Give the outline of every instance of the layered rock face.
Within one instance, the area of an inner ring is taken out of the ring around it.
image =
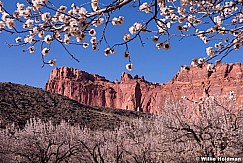
[[[112,82],[99,75],[86,73],[87,72],[72,68],[64,67],[57,68],[52,71],[49,79],[45,87],[46,90],[64,95],[81,103],[94,106],[99,106],[117,108],[129,110],[137,110],[145,112],[160,112],[160,111],[166,103],[166,100],[176,101],[180,100],[182,96],[186,96],[190,101],[200,101],[199,99],[203,97],[214,96],[218,98],[228,98],[232,90],[238,106],[243,104],[243,67],[241,63],[237,63],[235,64],[222,64],[217,66],[215,73],[209,73],[206,68],[207,64],[206,64],[201,68],[193,67],[189,67],[189,70],[182,69],[175,75],[173,79],[166,84],[152,83],[145,80],[143,76],[139,77],[137,74],[133,77],[129,74],[125,72],[122,75],[120,81],[116,81]]]

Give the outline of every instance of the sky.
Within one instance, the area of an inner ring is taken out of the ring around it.
[[[14,47],[8,48],[7,43],[15,43],[15,38],[19,36],[2,32],[0,35],[0,82],[10,82],[29,85],[36,87],[43,88],[49,77],[52,69],[63,66],[73,67],[87,72],[104,76],[110,81],[119,80],[122,72],[128,72],[133,75],[138,74],[139,76],[143,75],[148,82],[168,83],[179,70],[181,65],[190,65],[192,58],[205,57],[206,53],[205,48],[209,46],[205,44],[198,38],[185,38],[181,41],[180,38],[173,38],[171,42],[171,49],[169,50],[157,49],[151,39],[151,35],[142,34],[144,45],[143,47],[138,39],[133,42],[129,45],[129,49],[133,66],[133,70],[131,72],[126,70],[125,66],[129,61],[123,57],[125,47],[118,47],[115,54],[109,55],[107,58],[104,54],[104,50],[107,46],[102,44],[97,52],[93,52],[90,48],[85,49],[79,46],[66,46],[80,62],[77,62],[69,56],[69,54],[63,49],[61,45],[57,43],[53,43],[50,53],[45,58],[47,62],[50,59],[57,59],[57,66],[53,67],[46,65],[42,68],[41,52],[37,50],[36,53],[21,52],[28,47]],[[119,12],[112,14],[113,17],[121,15],[125,16],[125,23],[121,26],[108,26],[107,32],[107,38],[110,43],[115,42],[122,42],[122,35],[128,32],[128,28],[135,22],[145,22],[149,17],[145,14],[128,7],[124,7]],[[223,62],[228,63],[243,62],[242,49],[232,52]],[[17,0],[2,0],[6,9],[13,11],[16,9]],[[74,1],[55,0],[53,1],[57,6],[64,5],[70,6]],[[19,2],[24,2],[24,0],[19,0]]]

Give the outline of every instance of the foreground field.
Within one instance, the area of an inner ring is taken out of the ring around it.
[[[47,92],[36,88],[8,83],[0,83],[0,113],[1,120],[0,141],[0,162],[6,163],[17,162],[116,162],[196,162],[196,159],[209,161],[213,159],[225,158],[237,162],[241,162],[243,157],[243,112],[242,108],[236,108],[233,100],[224,99],[223,101],[218,101],[214,98],[208,98],[201,104],[194,104],[189,107],[181,103],[174,103],[168,101],[161,115],[153,115],[114,109],[89,107],[80,104],[65,97]]]

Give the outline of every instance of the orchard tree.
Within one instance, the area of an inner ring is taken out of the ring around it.
[[[206,98],[203,103],[197,104],[187,105],[185,99],[177,103],[167,100],[165,105],[160,114],[145,118],[131,119],[127,118],[112,129],[97,128],[93,129],[77,124],[71,124],[63,120],[58,124],[48,121],[43,121],[38,118],[30,119],[22,130],[19,130],[16,125],[8,125],[5,130],[0,128],[0,162],[14,163],[19,162],[68,162],[72,163],[83,162],[90,162],[94,163],[105,162],[115,162],[119,163],[128,162],[134,162],[138,163],[143,162],[176,162],[192,163],[196,162],[197,157],[199,162],[203,161],[197,156],[212,157],[214,158],[221,157],[235,158],[235,162],[242,162],[243,154],[243,107],[237,108],[235,100],[228,97],[221,101],[215,97],[211,96]]]
[[[43,65],[48,64],[52,66],[56,65],[56,59],[46,61],[45,56],[49,54],[51,50],[52,43],[55,42],[59,43],[73,59],[79,62],[75,55],[68,50],[68,45],[74,45],[86,48],[91,48],[95,51],[98,50],[104,50],[104,54],[108,56],[115,53],[118,46],[124,47],[124,57],[128,59],[127,69],[132,70],[133,66],[131,60],[132,54],[129,53],[129,46],[132,41],[139,41],[143,47],[143,41],[142,36],[147,35],[158,49],[167,50],[171,49],[171,40],[174,36],[182,39],[185,37],[197,37],[209,46],[205,50],[205,55],[201,58],[192,60],[192,66],[200,66],[205,62],[217,58],[214,64],[208,65],[208,71],[213,71],[216,65],[233,50],[238,50],[243,44],[242,37],[243,19],[242,8],[243,0],[145,0],[126,0],[102,1],[96,0],[75,2],[70,6],[58,6],[49,0],[20,0],[14,12],[10,14],[9,9],[5,8],[4,3],[12,3],[6,0],[0,2],[0,10],[1,14],[0,29],[3,32],[7,32],[16,35],[16,43],[9,43],[9,47],[16,46],[26,47],[23,51],[28,51],[33,54],[37,48],[41,47],[41,52]],[[123,15],[117,16],[117,13],[121,10],[129,12],[135,11],[142,16],[146,15],[147,21],[135,20],[133,24],[123,23],[127,20]],[[106,36],[110,34],[108,28],[115,28],[115,26],[123,26],[127,30],[119,40],[118,42],[111,42]],[[101,44],[105,45],[107,49],[98,49]]]

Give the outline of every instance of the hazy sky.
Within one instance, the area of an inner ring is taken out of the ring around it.
[[[151,40],[151,35],[142,34],[143,42],[146,44],[142,47],[139,40],[137,40],[129,45],[129,48],[134,69],[130,72],[132,75],[136,74],[145,76],[145,79],[152,82],[167,82],[177,73],[181,65],[190,64],[192,58],[205,57],[205,48],[209,46],[205,44],[198,38],[185,38],[179,42],[180,38],[173,38],[171,44],[171,49],[167,51],[156,49],[155,45]],[[46,66],[42,69],[41,55],[38,50],[34,53],[22,52],[23,49],[27,49],[29,47],[16,47],[8,48],[7,43],[15,43],[15,38],[19,35],[12,35],[5,33],[0,33],[0,38],[1,42],[0,47],[0,82],[11,82],[30,85],[43,88],[49,77],[51,71],[54,67]],[[106,57],[103,52],[106,47],[105,45],[99,46],[99,51],[95,52],[92,52],[91,48],[84,49],[78,46],[68,46],[69,50],[80,60],[80,64],[71,58],[61,45],[54,43],[51,48],[51,52],[45,57],[47,61],[50,59],[57,59],[57,64],[55,67],[66,66],[72,67],[104,76],[111,81],[118,79],[119,81],[122,72],[127,71],[125,65],[129,61],[122,56],[126,47],[118,47],[116,54]],[[110,40],[110,45],[113,42],[121,42],[123,34],[128,33],[129,26],[136,22],[145,22],[148,18],[145,13],[135,11],[131,8],[124,7],[119,13],[113,15],[115,16],[124,15],[125,19],[125,24],[121,26],[109,26],[107,32],[107,39]],[[237,51],[232,52],[230,56],[223,61],[227,63],[238,62],[243,62],[242,49]],[[2,0],[6,9],[13,11],[16,7],[16,0]],[[52,2],[70,6],[73,1],[55,0]],[[36,49],[40,49],[40,46],[36,46]],[[24,2],[23,0],[19,0],[20,2]]]

